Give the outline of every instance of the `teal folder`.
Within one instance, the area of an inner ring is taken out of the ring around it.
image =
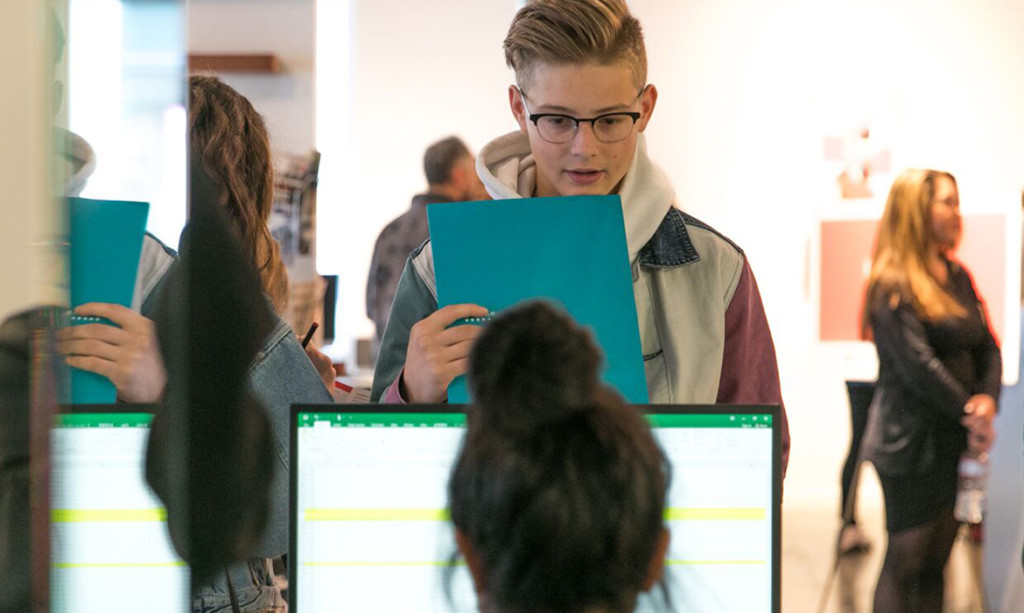
[[[604,380],[618,390],[630,404],[647,404],[648,396],[620,197],[616,195],[521,199],[432,204],[427,208],[439,306],[474,302],[495,313],[527,299],[545,298],[563,307],[577,322],[590,328],[605,355]],[[470,400],[463,377],[457,378],[447,389],[450,403],[464,403]]]
[[[70,221],[70,299],[72,308],[91,302],[102,302],[119,304],[127,307],[131,304],[149,207],[148,203],[68,198]],[[78,404],[103,404],[116,402],[116,388],[107,378],[93,373],[71,368],[71,402]],[[70,325],[79,325],[91,322],[72,316]]]

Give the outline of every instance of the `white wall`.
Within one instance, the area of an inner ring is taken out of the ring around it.
[[[320,0],[320,13],[333,19],[319,22],[318,88],[319,116],[318,144],[324,154],[318,200],[318,267],[323,274],[339,274],[338,346],[335,352],[342,358],[352,358],[351,338],[373,336],[373,327],[365,315],[365,286],[375,238],[386,223],[407,209],[412,196],[426,189],[422,166],[423,151],[431,143],[452,133],[461,136],[474,151],[499,134],[516,128],[508,108],[506,89],[512,82],[511,72],[505,67],[501,44],[515,8],[515,0],[448,0],[436,3],[409,2],[405,0]],[[332,115],[336,109],[349,109],[348,121]]]
[[[1024,4],[1018,0],[779,0],[724,0],[719,2],[631,0],[646,30],[651,80],[662,92],[648,135],[651,153],[674,181],[681,207],[719,228],[744,247],[755,269],[775,338],[794,442],[786,491],[787,506],[837,507],[839,469],[849,437],[844,377],[872,375],[863,371],[864,349],[816,342],[810,256],[815,223],[822,211],[837,204],[833,164],[823,161],[823,139],[865,120],[892,148],[894,169],[923,165],[950,170],[958,176],[964,210],[1017,209],[1024,178]],[[461,135],[473,148],[514,127],[504,93],[512,78],[503,61],[502,43],[516,0],[448,0],[432,3],[397,0],[318,0],[317,145],[324,153],[320,188],[318,258],[320,272],[340,274],[339,339],[373,334],[363,311],[363,294],[372,244],[382,225],[406,209],[411,195],[425,188],[420,161],[425,145],[452,132]],[[228,78],[268,117],[277,145],[300,151],[312,142],[310,109],[313,0],[191,0],[189,25],[192,51],[276,51],[287,66],[285,75]],[[865,503],[879,510],[879,494],[867,487]],[[352,357],[344,339],[337,354]]]
[[[848,437],[848,417],[843,378],[873,375],[862,367],[865,349],[816,343],[810,263],[811,242],[817,215],[837,201],[832,164],[823,161],[823,138],[866,119],[892,147],[894,168],[929,166],[951,170],[959,177],[964,211],[1018,208],[1024,180],[1024,39],[1017,35],[1024,13],[1020,0],[868,2],[793,0],[772,3],[744,0],[711,3],[633,0],[631,6],[646,28],[651,80],[662,93],[648,135],[650,150],[675,183],[679,205],[725,232],[745,248],[756,272],[775,337],[794,442],[786,501],[836,505],[838,470]],[[424,187],[419,161],[426,143],[451,131],[462,135],[477,149],[493,136],[513,128],[505,95],[512,74],[505,68],[500,45],[516,5],[512,0],[453,0],[435,4],[352,0],[350,42],[334,55],[320,55],[321,71],[349,53],[352,74],[319,88],[337,87],[337,105],[321,105],[321,117],[333,108],[350,109],[345,140],[350,153],[342,171],[323,175],[321,187],[320,269],[341,274],[340,335],[369,335],[372,329],[363,315],[362,296],[372,244],[381,226],[407,208],[409,197]],[[338,207],[328,215],[325,200]]]
[[[1024,180],[1024,38],[1018,36],[1024,13],[1020,0],[819,2],[815,0],[696,2],[631,1],[646,30],[651,81],[661,89],[658,107],[648,130],[649,149],[675,183],[680,206],[727,233],[745,248],[756,272],[775,338],[794,444],[786,490],[787,504],[838,507],[838,473],[850,434],[843,378],[873,376],[863,365],[872,349],[816,342],[810,256],[815,223],[822,211],[838,202],[833,165],[823,160],[823,139],[866,120],[893,149],[893,167],[928,166],[950,170],[958,176],[964,211],[1018,208]],[[432,4],[382,0],[356,3],[350,13],[352,73],[339,85],[348,104],[350,157],[343,175],[340,217],[321,225],[321,268],[341,273],[340,334],[369,335],[372,330],[362,314],[362,295],[372,243],[380,227],[407,207],[409,196],[423,187],[419,160],[426,143],[449,132],[460,133],[477,149],[494,135],[513,128],[504,92],[512,77],[503,62],[501,43],[516,4],[510,0],[461,0]],[[880,508],[880,494],[869,486],[863,496],[868,507]],[[324,246],[324,232],[341,238],[332,250]],[[323,176],[322,194],[338,177]],[[341,56],[320,56],[325,66]]]
[[[709,3],[636,0],[630,4],[645,26],[649,44],[650,80],[661,87],[661,100],[649,130],[650,149],[675,181],[680,205],[730,235],[744,247],[755,269],[775,336],[794,442],[786,501],[834,504],[838,470],[849,429],[843,378],[849,376],[846,350],[816,344],[808,256],[816,214],[836,198],[830,165],[823,161],[823,139],[845,121],[852,124],[865,117],[887,126],[895,168],[926,166],[948,169],[958,176],[965,211],[1001,206],[1008,211],[1019,206],[1024,177],[1024,42],[1019,35],[1024,6],[1019,0],[988,0],[974,3],[913,0],[823,3],[810,0],[764,3],[748,0]]]
[[[274,149],[303,155],[315,147],[315,104],[314,77],[316,0],[188,0],[188,49],[190,53],[224,54],[239,53],[275,53],[281,65],[281,73],[269,75],[230,74],[220,75],[222,79],[249,99],[266,120]]]
[[[91,146],[95,159],[94,169],[80,195],[87,198],[148,202],[147,230],[175,248],[186,217],[186,172],[184,92],[185,54],[185,3],[181,0],[150,0],[146,2],[124,2],[120,0],[69,0],[66,90],[67,127]]]
[[[963,211],[1019,210],[1024,178],[1024,39],[1020,35],[1024,6],[1020,0],[943,1],[905,0],[832,1],[794,0],[766,3],[755,0],[668,3],[655,0],[632,0],[631,5],[646,27],[651,80],[661,88],[658,108],[648,130],[650,150],[674,180],[681,206],[734,238],[745,248],[756,273],[776,343],[793,444],[786,490],[786,507],[818,507],[838,514],[839,473],[849,439],[849,412],[842,380],[873,375],[864,369],[866,347],[816,342],[814,286],[810,258],[816,219],[837,201],[833,165],[823,161],[823,138],[866,120],[892,148],[894,170],[917,166],[950,170],[958,177]],[[994,607],[1011,602],[1000,597],[1021,585],[1019,561],[1015,555],[989,561],[986,578]],[[1002,549],[1019,552],[1019,508],[994,514],[985,531],[992,538],[1014,541]],[[873,478],[862,486],[861,513],[881,513],[880,492]],[[1020,429],[1002,432],[1003,445],[1019,445]],[[1019,491],[1019,480],[990,487]],[[999,468],[994,474],[1019,475],[1019,453],[1016,470]]]

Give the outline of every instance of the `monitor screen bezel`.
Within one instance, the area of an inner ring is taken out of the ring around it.
[[[130,413],[156,415],[159,405],[153,404],[141,404],[117,403],[115,404],[66,404],[60,405],[54,415],[58,417],[63,414],[132,414]]]
[[[473,405],[439,404],[412,404],[400,405],[378,404],[293,404],[289,411],[289,517],[288,594],[289,610],[293,613],[299,613],[295,598],[299,585],[297,576],[298,480],[298,418],[301,413],[398,413],[421,414],[444,413],[464,413]],[[781,613],[781,544],[782,458],[782,410],[780,405],[716,404],[677,404],[673,405],[631,405],[647,415],[694,415],[736,414],[740,413],[771,416],[772,432],[772,498],[771,502],[772,520],[772,568],[771,613]]]

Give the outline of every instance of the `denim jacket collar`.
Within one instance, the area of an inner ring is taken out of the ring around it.
[[[675,208],[671,208],[668,212],[651,238],[640,251],[638,260],[641,266],[656,268],[669,268],[699,261],[700,257],[691,240],[685,226],[688,217]]]
[[[703,222],[673,207],[668,212],[650,240],[642,248],[638,257],[638,264],[652,268],[669,268],[697,262],[701,259],[686,229],[688,225],[711,232],[732,246],[738,253],[743,254],[743,250],[731,240]]]

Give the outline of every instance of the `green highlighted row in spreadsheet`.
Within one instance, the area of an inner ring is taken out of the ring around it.
[[[675,520],[690,521],[712,521],[719,520],[732,521],[736,520],[743,521],[761,521],[767,519],[767,510],[763,507],[726,507],[718,508],[696,507],[674,507],[666,509],[665,519],[671,521]]]
[[[135,562],[113,563],[74,563],[56,562],[52,564],[52,567],[58,569],[80,569],[85,568],[104,569],[127,568],[169,568],[184,567],[188,564],[183,561],[171,561],[167,562]]]
[[[167,518],[165,508],[151,508],[147,509],[51,509],[51,521],[55,523],[104,522],[166,522]]]
[[[311,567],[426,567],[438,567],[451,565],[449,561],[323,561],[319,562],[305,562],[302,566]],[[455,561],[455,565],[460,566],[465,565],[465,561],[461,560]]]
[[[314,561],[302,563],[307,567],[434,567],[447,566],[451,563],[447,561]],[[762,566],[768,564],[767,560],[698,560],[668,559],[665,563],[671,566],[702,566],[706,565],[721,566]],[[454,563],[459,566],[465,565],[464,560],[460,559]]]
[[[305,509],[304,516],[305,521],[448,521],[449,515],[447,509],[383,508],[325,508],[321,509]],[[166,510],[162,508],[146,509],[55,509],[51,511],[51,520],[56,523],[97,522],[129,522],[166,521]],[[767,516],[766,509],[762,507],[731,507],[717,508],[695,507],[675,507],[665,510],[665,520],[764,520]]]

